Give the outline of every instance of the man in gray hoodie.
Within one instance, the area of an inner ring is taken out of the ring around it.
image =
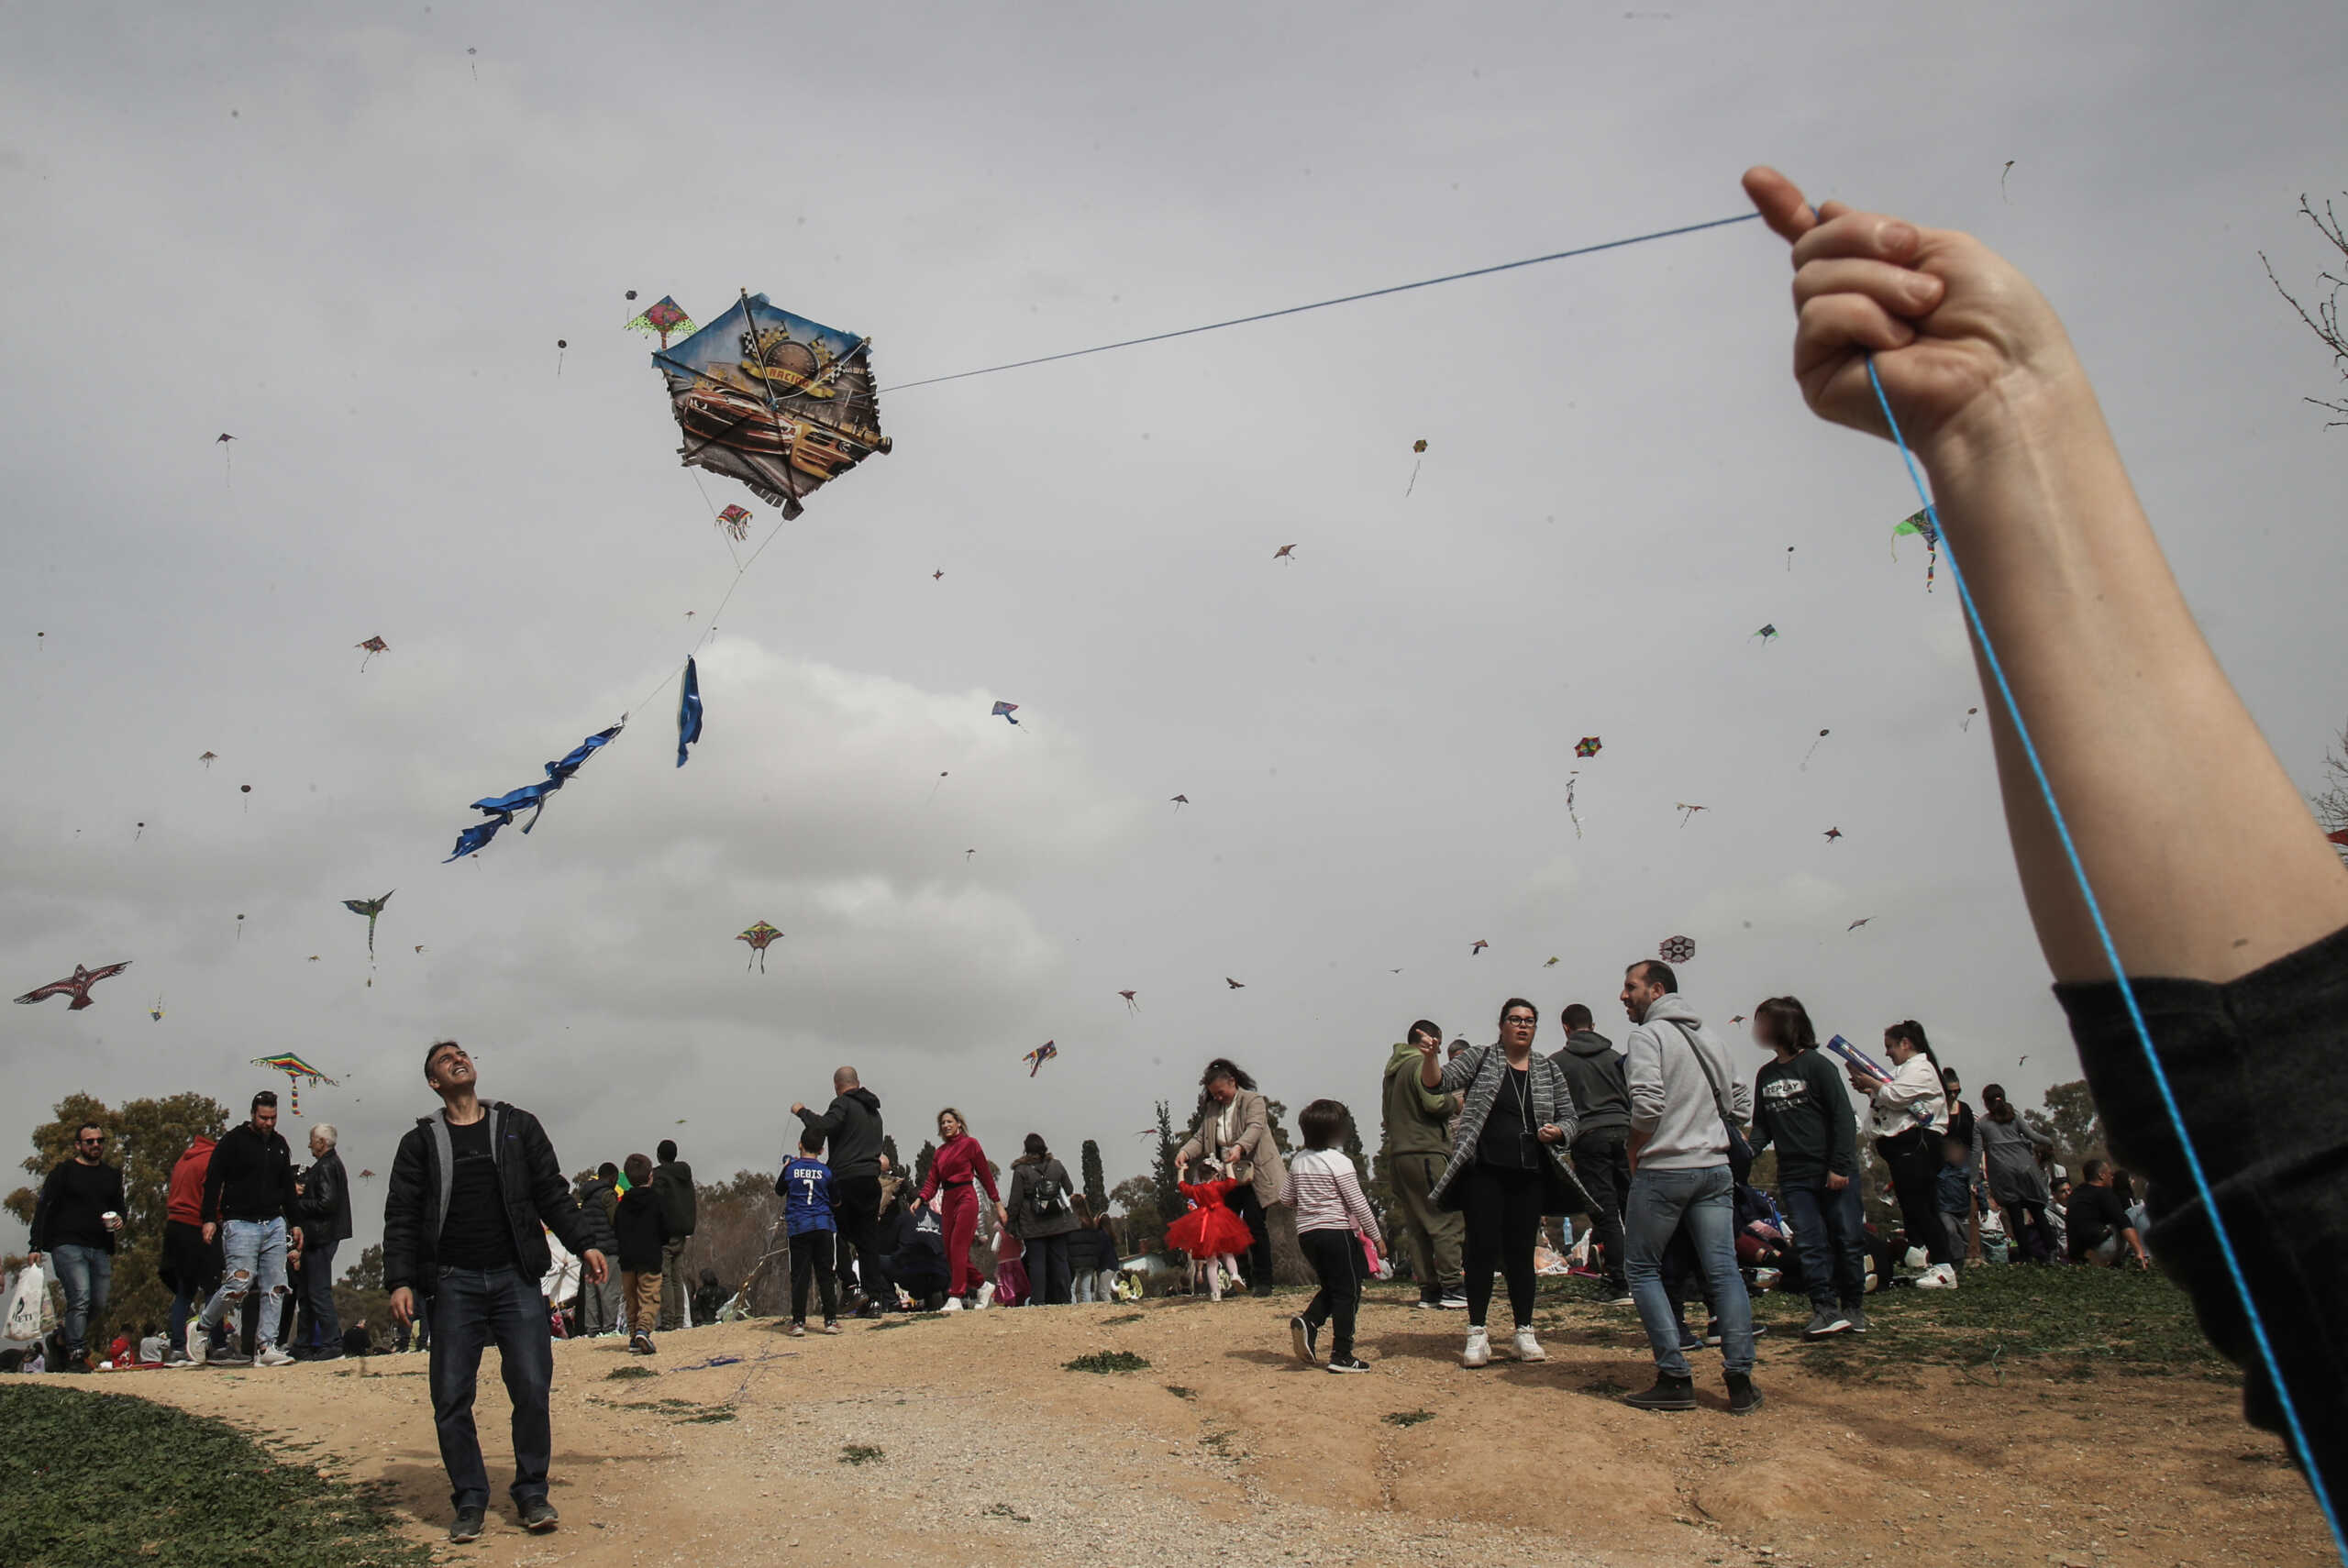
[[[1625,1212],[1628,1283],[1655,1353],[1658,1377],[1652,1390],[1624,1397],[1635,1408],[1656,1410],[1693,1409],[1692,1378],[1679,1343],[1678,1321],[1660,1276],[1660,1262],[1676,1231],[1686,1226],[1722,1325],[1723,1363],[1732,1414],[1748,1414],[1763,1403],[1751,1376],[1755,1353],[1750,1306],[1734,1252],[1733,1181],[1729,1161],[1729,1123],[1749,1120],[1752,1099],[1725,1049],[1703,1029],[1700,1018],[1678,993],[1671,967],[1652,959],[1630,965],[1620,998],[1634,1029],[1626,1041],[1625,1075],[1631,1105],[1628,1157],[1632,1171]]]
[[[1564,1073],[1580,1118],[1571,1153],[1575,1170],[1594,1204],[1591,1221],[1609,1306],[1633,1305],[1627,1287],[1623,1208],[1630,1179],[1626,1152],[1631,1121],[1624,1061],[1608,1038],[1595,1032],[1589,1008],[1575,1002],[1560,1010],[1560,1023],[1567,1032],[1566,1043],[1551,1059]]]

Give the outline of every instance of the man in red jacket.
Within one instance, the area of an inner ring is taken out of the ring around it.
[[[175,1293],[169,1320],[170,1363],[186,1360],[186,1326],[198,1303],[207,1298],[222,1270],[218,1243],[207,1245],[203,1238],[203,1194],[216,1140],[199,1132],[173,1165],[167,1190],[167,1221],[161,1252],[160,1276]]]

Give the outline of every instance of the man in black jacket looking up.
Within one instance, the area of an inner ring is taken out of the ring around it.
[[[862,1087],[856,1068],[843,1065],[834,1073],[835,1099],[820,1117],[800,1102],[791,1108],[807,1128],[818,1132],[830,1147],[837,1233],[836,1275],[848,1308],[862,1316],[878,1317],[890,1299],[884,1287],[878,1296],[859,1286],[850,1254],[860,1260],[873,1253],[881,1194],[880,1158],[882,1150],[883,1126],[877,1096]],[[871,1272],[871,1285],[880,1287],[881,1276],[876,1265]]]
[[[304,1176],[296,1207],[304,1243],[294,1282],[304,1323],[294,1351],[297,1358],[330,1360],[340,1357],[342,1336],[333,1290],[333,1270],[338,1244],[353,1233],[349,1180],[337,1148],[339,1134],[332,1124],[320,1123],[311,1131],[308,1144],[314,1161]]]
[[[599,1215],[573,1201],[551,1144],[535,1116],[507,1103],[479,1101],[475,1066],[460,1044],[443,1040],[428,1049],[424,1077],[444,1101],[440,1114],[420,1119],[398,1145],[388,1184],[384,1227],[384,1269],[393,1314],[404,1325],[424,1310],[431,1328],[429,1379],[441,1457],[453,1487],[451,1541],[475,1540],[482,1529],[490,1489],[471,1411],[482,1349],[495,1342],[510,1401],[516,1475],[510,1490],[522,1525],[535,1533],[554,1529],[559,1516],[548,1499],[550,1432],[551,1336],[539,1282],[552,1264],[540,1222],[581,1257],[586,1278],[599,1284],[607,1277],[606,1250],[614,1245]]]
[[[297,1200],[290,1147],[276,1129],[278,1111],[275,1093],[265,1089],[252,1098],[249,1121],[229,1130],[215,1148],[205,1178],[203,1207],[205,1245],[220,1239],[226,1264],[222,1281],[189,1337],[189,1361],[203,1365],[212,1328],[232,1310],[240,1316],[248,1295],[260,1291],[259,1314],[253,1344],[255,1365],[285,1365],[294,1359],[277,1346],[281,1314],[288,1306],[287,1255],[302,1247],[303,1233],[295,1221]]]
[[[683,1328],[691,1292],[681,1256],[696,1226],[696,1196],[692,1167],[678,1156],[678,1147],[673,1140],[662,1140],[656,1148],[657,1161],[650,1184],[661,1206],[667,1235],[661,1249],[661,1304],[659,1327],[665,1331]],[[651,1325],[637,1326],[648,1331]]]

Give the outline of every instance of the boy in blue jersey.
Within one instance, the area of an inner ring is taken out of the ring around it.
[[[811,1274],[820,1290],[825,1333],[837,1334],[834,1253],[836,1229],[834,1176],[821,1156],[825,1144],[824,1133],[811,1127],[802,1132],[798,1154],[786,1165],[777,1182],[777,1191],[785,1200],[785,1226],[791,1257],[792,1290],[792,1337],[803,1337]]]

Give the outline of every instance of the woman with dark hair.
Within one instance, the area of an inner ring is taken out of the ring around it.
[[[940,1143],[918,1198],[926,1204],[943,1189],[941,1218],[947,1259],[952,1276],[948,1309],[984,1307],[992,1293],[991,1285],[983,1289],[980,1272],[969,1258],[980,1214],[974,1184],[983,1187],[988,1198],[997,1204],[1000,1218],[1001,1201],[983,1147],[969,1132],[960,1111],[949,1106],[940,1110],[936,1122]]]
[[[1990,1196],[2004,1214],[2008,1232],[2031,1263],[2049,1263],[2059,1250],[2045,1212],[2050,1195],[2040,1163],[2052,1153],[2051,1144],[2032,1133],[2013,1109],[2002,1086],[1992,1083],[1983,1088],[1985,1113],[1977,1124],[1977,1143]]]
[[[1865,1333],[1865,1234],[1857,1176],[1855,1116],[1846,1089],[1831,1064],[1818,1051],[1814,1027],[1802,1003],[1791,996],[1767,998],[1755,1008],[1752,1038],[1775,1055],[1760,1070],[1755,1088],[1751,1145],[1755,1155],[1774,1143],[1778,1152],[1779,1196],[1793,1231],[1813,1312],[1802,1337],[1812,1342],[1844,1332]]]
[[[1067,1305],[1072,1301],[1069,1235],[1081,1225],[1074,1209],[1073,1189],[1064,1165],[1051,1154],[1042,1135],[1031,1132],[1025,1136],[1023,1154],[1013,1163],[1007,1197],[1002,1205],[1004,1225],[1025,1245],[1024,1260],[1034,1303],[1046,1305]]]
[[[1849,1068],[1852,1087],[1871,1099],[1874,1147],[1888,1166],[1909,1244],[1924,1248],[1929,1265],[1917,1283],[1924,1287],[1956,1288],[1957,1280],[1936,1201],[1938,1173],[1944,1161],[1943,1139],[1949,1121],[1949,1099],[1922,1025],[1911,1019],[1887,1028],[1883,1045],[1894,1066],[1890,1079],[1877,1079],[1855,1064]]]
[[[1192,1161],[1206,1158],[1225,1176],[1239,1183],[1224,1201],[1246,1224],[1253,1242],[1249,1253],[1248,1282],[1255,1297],[1271,1295],[1271,1248],[1264,1210],[1280,1198],[1287,1171],[1270,1127],[1268,1102],[1249,1076],[1228,1059],[1217,1058],[1208,1063],[1201,1080],[1202,1091],[1192,1132],[1176,1154],[1177,1171],[1186,1171]]]
[[[1514,1325],[1513,1354],[1522,1362],[1545,1361],[1532,1328],[1535,1282],[1534,1250],[1543,1216],[1587,1210],[1590,1204],[1565,1159],[1578,1121],[1565,1073],[1550,1058],[1532,1053],[1539,1011],[1531,1002],[1512,997],[1501,1009],[1498,1043],[1468,1050],[1438,1067],[1434,1041],[1420,1036],[1422,1084],[1428,1089],[1466,1095],[1451,1156],[1430,1195],[1441,1208],[1466,1213],[1464,1271],[1469,1321],[1462,1365],[1479,1368],[1490,1363],[1487,1320],[1496,1265],[1506,1274]]]
[[[1961,1077],[1955,1067],[1941,1068],[1940,1075],[1949,1116],[1945,1136],[1962,1143],[1969,1150],[1976,1146],[1976,1113],[1963,1101]]]

